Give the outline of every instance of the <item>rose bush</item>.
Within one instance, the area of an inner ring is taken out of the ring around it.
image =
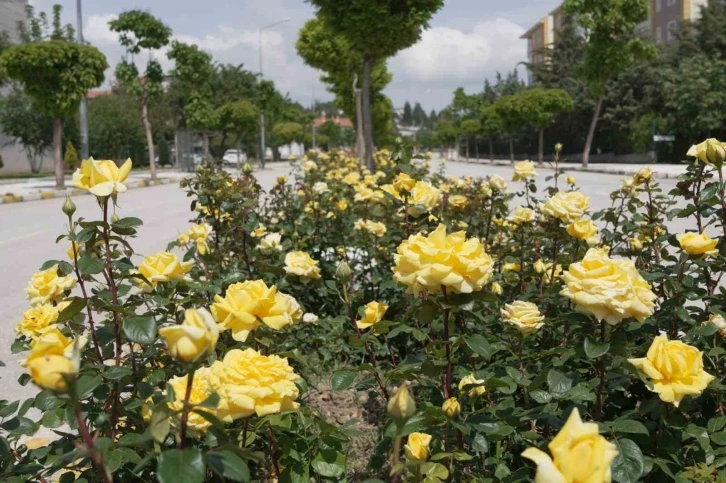
[[[133,254],[133,239],[142,220],[110,215],[117,196],[131,196],[120,187],[124,169],[85,164],[78,176],[86,190],[107,183],[99,196],[100,220],[77,219],[67,202],[69,231],[58,240],[69,245],[70,260],[48,260],[27,286],[31,306],[18,321],[14,351],[28,351],[22,383],[34,382],[39,395],[24,402],[0,401],[0,475],[4,481],[153,481],[183,483],[210,481],[427,481],[618,483],[677,481],[722,481],[726,476],[726,410],[724,384],[726,295],[719,283],[726,268],[726,187],[723,182],[723,144],[712,139],[691,149],[692,159],[674,191],[664,194],[652,170],[643,169],[611,194],[612,206],[598,212],[591,209],[587,192],[558,168],[543,183],[531,162],[516,164],[509,186],[502,176],[447,178],[444,167],[402,145],[375,153],[376,171],[369,171],[343,152],[309,153],[266,193],[248,169],[236,178],[216,164],[204,164],[182,184],[191,198],[191,227],[172,235],[166,251],[140,260]],[[351,418],[334,417],[313,396],[345,394]],[[670,233],[669,220],[686,219],[692,227],[685,233]],[[29,440],[41,426],[57,430],[48,441]],[[363,438],[360,418],[373,427]]]

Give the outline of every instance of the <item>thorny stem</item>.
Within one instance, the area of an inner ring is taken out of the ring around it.
[[[242,448],[246,447],[247,435],[249,423],[249,418],[245,418],[245,421],[243,429],[242,440]]]
[[[276,443],[272,429],[271,425],[268,422],[267,429],[267,433],[268,439],[270,446],[270,451],[272,463],[275,473],[276,477],[279,481],[281,473],[279,464],[276,453]]]
[[[724,239],[726,239],[726,200],[725,198],[726,194],[724,189],[723,168],[721,165],[718,169],[719,181],[719,196],[721,203],[722,211],[721,215],[722,219],[722,226]]]
[[[75,388],[75,380],[73,383],[74,387],[71,395],[73,408],[81,437],[82,437],[90,453],[93,464],[101,474],[104,483],[113,483],[112,477],[103,463],[102,457],[95,448],[94,439],[89,430],[83,417],[81,408]]]
[[[699,162],[698,164],[699,168],[697,176],[698,181],[694,193],[694,204],[697,208],[694,213],[696,220],[699,233],[703,233],[703,229],[702,216],[700,211],[701,193],[701,187],[703,179],[702,177],[704,170],[704,164]],[[704,266],[704,273],[708,297],[712,296],[715,288],[708,266]],[[710,300],[706,297],[705,304],[707,310],[710,305]]]
[[[448,298],[446,288],[444,285],[441,285],[444,302],[443,313],[443,325],[444,323],[443,332],[447,364],[444,385],[444,396],[446,400],[451,397],[452,366],[449,327],[449,321],[450,309],[448,305]]]
[[[189,406],[189,400],[191,395],[195,371],[197,367],[193,366],[189,372],[187,377],[187,381],[180,423],[181,428],[180,433],[179,450],[184,449],[188,424]]]
[[[600,381],[598,386],[596,403],[593,416],[595,421],[599,421],[601,420],[604,397],[603,393],[605,384],[605,377],[606,379],[604,355],[599,357],[596,370],[600,377]],[[601,343],[605,343],[605,334],[606,330],[605,321],[600,321],[600,339]]]
[[[484,239],[487,245],[489,244],[489,235],[492,223],[492,219],[494,208],[495,203],[493,197],[491,197],[490,202],[490,207],[489,212],[487,218],[487,225],[485,233]]]
[[[402,438],[403,428],[401,425],[396,424],[396,434],[394,442],[394,447],[393,449],[391,467],[393,472],[399,463],[401,442]],[[395,472],[397,473],[393,474],[392,483],[397,483],[399,479],[399,472]]]
[[[650,184],[650,180],[646,180],[645,184],[649,202],[648,203],[648,219],[650,227],[655,227],[656,223],[655,214],[655,207],[653,203],[652,194]],[[657,234],[653,233],[653,247],[656,263],[660,264],[660,258],[659,247],[656,239],[656,235]],[[726,236],[726,227],[724,227],[724,232]]]
[[[676,296],[676,307],[681,307],[681,291],[682,289],[681,284],[683,276],[684,267],[685,263],[683,261],[679,261],[678,268],[678,273],[677,277],[679,289]],[[671,329],[670,338],[673,340],[677,339],[678,335],[678,316],[675,310],[673,314],[671,322]]]

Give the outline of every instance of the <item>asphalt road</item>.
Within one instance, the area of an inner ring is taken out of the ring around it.
[[[66,219],[61,210],[63,199],[53,199],[0,206],[0,361],[6,365],[0,368],[0,377],[3,388],[0,398],[13,400],[33,396],[37,391],[31,384],[22,389],[15,381],[24,370],[17,365],[22,356],[10,354],[10,346],[15,336],[14,327],[28,306],[25,287],[31,275],[48,259],[65,259],[68,242],[55,245],[55,237],[66,230]],[[144,222],[133,245],[139,254],[144,256],[163,250],[166,244],[187,228],[192,215],[189,209],[190,200],[176,184],[128,191],[119,198],[120,206],[116,209],[120,217],[133,216],[141,218]],[[584,193],[591,197],[591,206],[596,210],[610,205],[609,193],[621,185],[621,176],[579,172],[572,173]],[[512,168],[458,163],[446,163],[446,174],[460,176],[498,174],[506,179],[512,190],[520,186],[511,182]],[[73,198],[77,208],[76,216],[97,220],[100,213],[97,203],[91,195]],[[256,173],[265,189],[271,187],[277,175],[286,174],[290,169],[288,164]],[[666,191],[675,186],[675,180],[659,180]],[[672,225],[672,229],[682,231],[689,226],[681,221]],[[539,170],[540,187],[551,170]]]

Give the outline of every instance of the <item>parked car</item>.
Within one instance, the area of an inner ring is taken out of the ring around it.
[[[223,158],[223,163],[226,165],[236,165],[238,161],[238,152],[239,154],[239,162],[243,163],[246,161],[246,157],[245,153],[239,150],[235,149],[229,149],[224,153]]]

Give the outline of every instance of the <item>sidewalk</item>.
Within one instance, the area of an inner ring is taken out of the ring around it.
[[[653,177],[661,179],[674,179],[686,172],[686,164],[631,164],[609,163],[600,163],[590,164],[587,168],[583,168],[580,164],[570,163],[560,163],[560,170],[564,172],[581,171],[593,173],[599,173],[612,175],[631,176],[635,175],[640,169],[649,168],[653,169]],[[494,160],[493,164],[490,160],[484,159],[461,158],[455,161],[463,163],[502,166],[512,166],[508,160]],[[554,170],[554,165],[546,162],[541,166],[537,165],[537,169],[550,169]]]

